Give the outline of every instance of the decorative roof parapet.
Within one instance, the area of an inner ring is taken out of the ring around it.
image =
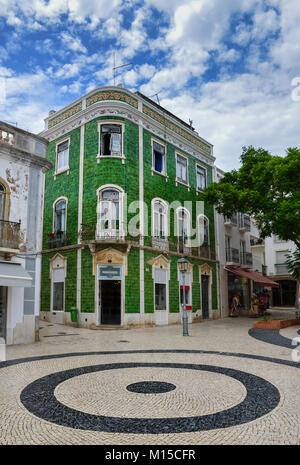
[[[190,134],[189,133],[170,121],[148,107],[143,104],[143,113],[144,113],[152,118],[170,129],[201,148],[209,154],[211,154],[211,148],[210,146],[205,144],[200,140]]]
[[[110,91],[100,91],[91,96],[87,98],[86,102],[86,106],[88,107],[93,104],[99,101],[108,100],[113,100],[122,101],[136,108],[138,108],[138,101],[125,93],[112,90]]]
[[[114,104],[120,103],[130,105],[137,118],[140,111],[150,124],[150,119],[176,135],[180,136],[196,148],[201,150],[203,156],[207,156],[213,160],[212,145],[200,137],[195,131],[194,135],[188,125],[167,111],[162,108],[157,111],[151,108],[151,103],[144,105],[150,99],[137,92],[137,96],[133,95],[130,91],[118,88],[103,87],[95,90],[77,100],[73,105],[59,111],[45,119],[46,129],[40,134],[50,140],[48,131],[56,130],[56,125],[60,128],[58,132],[63,133],[89,120],[91,115],[98,115],[98,111],[90,111],[94,109],[93,104],[97,109],[97,103],[114,102]],[[67,123],[70,118],[70,123],[67,128],[61,126],[62,123]],[[172,118],[178,119],[178,124]],[[107,108],[103,113],[107,113]],[[56,133],[57,138],[59,133]]]
[[[52,119],[50,119],[48,123],[48,127],[49,129],[53,127],[59,123],[70,117],[79,112],[82,110],[82,102],[80,102],[69,109],[65,112],[60,114]]]

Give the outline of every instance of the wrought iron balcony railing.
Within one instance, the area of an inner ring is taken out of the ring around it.
[[[168,239],[154,236],[153,238],[152,236],[152,247],[162,250],[167,251],[169,250],[169,243]]]
[[[237,226],[237,215],[236,213],[230,216],[231,217],[225,216],[224,220],[224,224],[227,226]]]
[[[253,258],[251,253],[245,252],[244,253],[240,253],[240,262],[242,265],[251,266],[252,266],[253,262]]]
[[[21,223],[19,222],[13,222],[2,220],[0,220],[0,248],[18,249],[21,242],[20,227]]]
[[[51,249],[63,247],[69,245],[70,243],[69,239],[66,233],[64,232],[56,232],[58,233],[51,234],[48,236],[48,240],[47,245],[48,245],[48,249]]]
[[[234,263],[239,264],[240,262],[240,257],[239,250],[234,248],[226,248],[226,262],[229,263]]]
[[[238,220],[239,225],[239,229],[242,230],[246,231],[250,231],[251,223],[250,216],[246,214],[239,213],[239,222]]]

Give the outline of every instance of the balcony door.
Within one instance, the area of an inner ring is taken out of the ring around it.
[[[122,196],[123,192],[118,188],[116,188],[112,187],[101,189],[98,193],[97,222],[97,239],[114,238],[121,238],[123,234],[122,233]]]

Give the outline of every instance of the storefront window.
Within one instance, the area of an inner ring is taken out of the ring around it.
[[[235,294],[239,294],[241,307],[243,309],[249,309],[249,280],[236,274],[228,272],[228,304],[230,308]]]

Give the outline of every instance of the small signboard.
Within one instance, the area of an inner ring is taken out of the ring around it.
[[[98,279],[103,280],[120,280],[122,279],[121,272],[121,265],[98,265]]]

